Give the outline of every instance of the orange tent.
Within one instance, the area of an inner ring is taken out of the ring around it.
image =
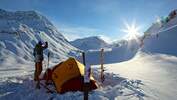
[[[56,89],[58,93],[63,93],[69,91],[83,91],[84,81],[84,72],[85,66],[81,63],[75,59],[74,58],[70,58],[64,62],[61,63],[57,65],[50,71],[49,72],[51,73],[49,77],[51,78],[55,85]],[[98,87],[95,80],[94,79],[92,75],[90,75],[90,90],[96,89]]]

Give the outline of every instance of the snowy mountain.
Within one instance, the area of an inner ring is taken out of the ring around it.
[[[104,62],[105,64],[114,63],[130,60],[132,58],[133,58],[138,51],[139,47],[139,42],[133,39],[132,40],[126,41],[127,40],[119,42],[113,45],[109,46],[109,48],[104,48]],[[87,61],[88,63],[96,65],[94,64],[100,64],[100,50],[96,50],[98,51],[89,51],[86,53]]]
[[[0,9],[0,64],[1,68],[4,67],[13,67],[12,65],[15,63],[20,63],[25,64],[23,63],[33,62],[33,54],[32,54],[35,44],[40,40],[44,42],[47,41],[49,44],[48,50],[51,54],[51,58],[55,58],[50,60],[56,60],[52,62],[57,63],[62,60],[67,58],[69,56],[68,53],[72,50],[76,50],[76,48],[71,45],[70,44],[65,38],[56,28],[48,19],[39,13],[35,11],[19,11],[13,12],[7,11]],[[45,51],[45,56],[46,58],[47,51]]]
[[[107,44],[104,40],[97,36],[92,36],[94,37],[89,37],[81,39],[77,39],[73,41],[71,41],[71,44],[76,47],[80,49],[85,51],[90,50],[94,50],[106,47],[107,45],[108,47],[108,42]]]
[[[173,55],[177,56],[177,45],[176,47],[177,41],[177,16],[175,16],[175,17],[169,20],[168,22],[164,23],[156,23],[151,26],[145,33],[146,37],[145,35],[143,50],[147,52],[156,53],[160,53]]]
[[[98,64],[100,64],[100,52],[101,48],[104,48],[104,63],[114,63],[119,62],[126,61],[134,57],[139,48],[139,41],[135,40],[136,39],[127,40],[123,40],[115,42],[111,44],[106,43],[106,42],[98,37],[87,37],[89,38],[78,39],[74,41],[71,42],[71,44],[78,48],[82,50],[85,50],[86,55],[86,59],[88,63],[93,65]]]

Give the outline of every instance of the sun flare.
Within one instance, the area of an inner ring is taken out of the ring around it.
[[[125,22],[126,23],[124,23],[126,28],[122,30],[123,32],[127,33],[125,37],[125,38],[130,40],[131,39],[135,39],[138,37],[136,36],[140,34],[139,30],[140,32],[140,27],[135,24],[137,23],[133,22],[132,24],[129,24]]]

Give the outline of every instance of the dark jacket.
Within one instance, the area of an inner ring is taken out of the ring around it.
[[[37,44],[36,45],[34,49],[33,54],[35,58],[35,62],[38,62],[43,61],[43,50],[47,48],[48,47],[48,43],[46,41],[45,45]]]

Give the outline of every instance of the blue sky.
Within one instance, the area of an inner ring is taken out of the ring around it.
[[[120,30],[125,28],[124,22],[126,22],[130,24],[134,21],[136,21],[136,25],[141,27],[140,32],[143,33],[155,20],[157,16],[167,16],[172,9],[177,9],[177,0],[0,0],[0,8],[7,10],[15,11],[18,10],[35,10],[39,12],[45,16],[47,16],[47,18],[53,22],[53,23],[58,29],[61,32],[70,40],[75,40],[73,39],[91,36],[95,36],[97,35],[102,37],[108,41],[118,40],[125,36],[127,34],[123,32]]]

